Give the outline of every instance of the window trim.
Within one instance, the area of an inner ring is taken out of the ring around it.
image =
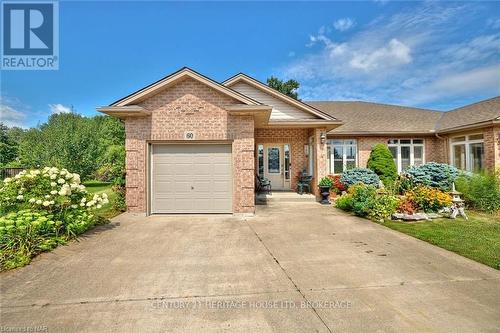
[[[454,166],[461,170],[460,167],[454,164],[454,146],[465,145],[465,171],[474,172],[471,168],[473,164],[470,159],[470,145],[479,143],[483,143],[483,150],[485,153],[484,141],[484,133],[480,132],[471,133],[466,135],[457,135],[449,138],[449,161],[450,165]],[[482,135],[483,137],[482,139],[469,139],[470,137],[476,135]],[[462,141],[453,142],[452,139],[461,137],[466,138]],[[485,160],[483,162],[483,170],[485,167]],[[483,160],[485,157],[483,155]]]
[[[351,158],[347,159],[346,154],[346,148],[354,147],[355,151],[355,159],[354,157],[355,167],[359,166],[358,165],[358,139],[330,139],[326,142],[330,150],[329,158],[328,173],[334,175],[338,175],[346,171],[346,165],[348,161],[354,161]],[[342,171],[336,173],[334,166],[335,161],[334,154],[334,146],[342,147]],[[333,141],[342,141],[342,144],[334,144]],[[345,143],[348,141],[352,141],[355,143]]]
[[[392,138],[387,140],[387,147],[397,147],[396,166],[399,174],[405,170],[402,170],[401,147],[410,147],[410,166],[415,166],[415,158],[414,153],[415,147],[422,147],[422,165],[426,163],[425,154],[425,138]],[[401,140],[410,140],[410,143],[401,143]],[[422,140],[422,143],[414,143],[414,140]],[[388,143],[393,140],[397,140],[397,143]]]

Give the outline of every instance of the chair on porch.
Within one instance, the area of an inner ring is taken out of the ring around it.
[[[256,186],[255,184],[256,192],[259,193],[265,191],[268,193],[272,192],[271,191],[271,184],[270,180],[264,177],[262,177],[256,174],[255,176],[256,178]]]
[[[304,171],[299,176],[297,187],[297,192],[300,194],[307,193],[311,193],[311,183],[313,176],[309,175]]]

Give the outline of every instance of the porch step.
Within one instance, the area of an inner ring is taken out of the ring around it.
[[[316,197],[312,194],[303,194],[301,195],[295,192],[274,191],[269,194],[265,193],[260,193],[256,195],[256,203],[259,204],[275,203],[298,202],[317,202]]]

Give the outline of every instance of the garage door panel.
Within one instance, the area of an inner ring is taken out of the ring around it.
[[[213,184],[212,188],[213,192],[218,193],[230,193],[231,191],[232,184],[231,183],[227,181],[222,180],[220,181],[214,181]]]
[[[218,164],[213,166],[213,175],[218,176],[216,175],[220,175],[224,176],[231,172],[231,166],[229,165]]]
[[[232,158],[230,145],[209,144],[205,145],[185,144],[163,145],[153,145],[152,152],[152,174],[151,184],[152,188],[151,205],[152,213],[232,213]]]
[[[212,165],[208,164],[198,165],[199,164],[195,164],[190,168],[192,168],[193,174],[193,176],[197,178],[208,177],[213,174],[213,169]]]
[[[195,185],[193,186],[196,193],[200,193],[209,194],[212,190],[212,182],[208,180],[199,180],[201,181],[197,181]]]

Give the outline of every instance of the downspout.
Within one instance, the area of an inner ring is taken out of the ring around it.
[[[436,123],[434,130],[435,137],[443,141],[447,140],[446,139],[446,138],[440,136],[438,132],[442,118],[443,118],[445,113],[443,111],[442,114]],[[450,157],[450,153],[448,150],[448,146],[449,145],[445,144],[445,159],[448,161],[445,163],[449,163]]]

